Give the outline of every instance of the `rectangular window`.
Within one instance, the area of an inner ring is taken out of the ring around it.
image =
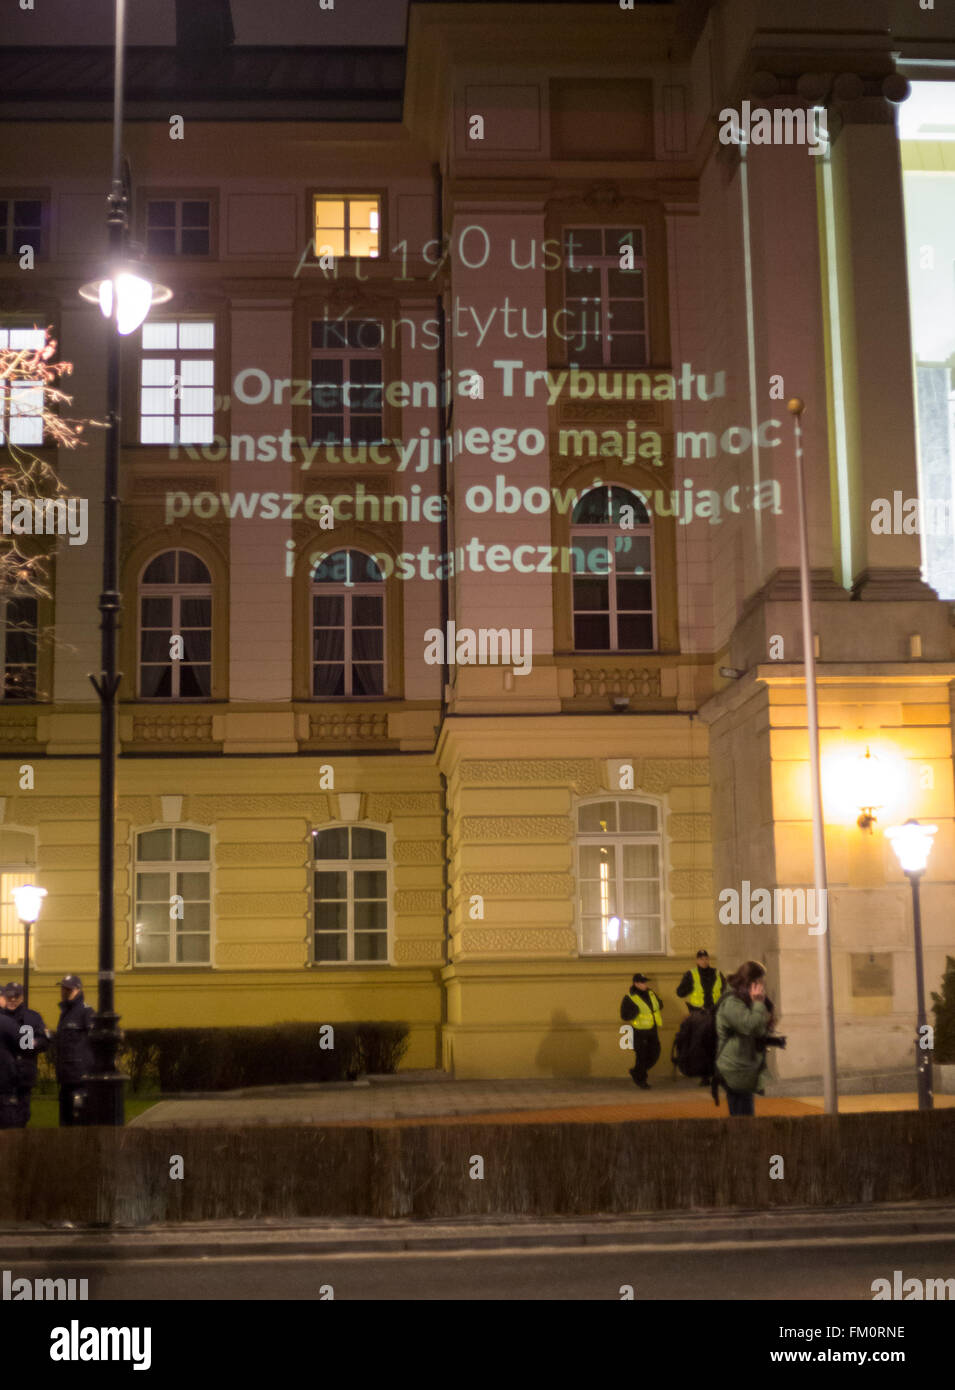
[[[2,621],[0,628],[0,657],[2,657],[3,697],[5,701],[35,701],[37,686],[37,647],[38,623],[36,598],[23,596],[7,598],[0,606]]]
[[[19,919],[13,893],[16,888],[35,882],[36,874],[34,869],[16,869],[0,871],[0,967],[22,967],[24,959],[24,929]],[[35,965],[34,955],[36,935],[31,931],[31,967]],[[9,972],[3,979],[10,979]]]
[[[316,963],[389,963],[389,881],[387,835],[385,831],[360,825],[351,825],[313,831],[314,858],[313,889],[315,922],[314,937],[314,958]]]
[[[313,231],[316,257],[330,254],[335,257],[374,258],[379,257],[379,243],[381,200],[378,196],[318,195],[313,198]]]
[[[212,321],[152,321],[143,324],[140,371],[140,442],[144,444],[209,444],[214,438],[214,358],[215,326]]]
[[[567,362],[572,367],[605,366],[644,366],[650,361],[647,318],[646,265],[643,228],[633,227],[599,228],[579,227],[564,229],[564,296],[566,313]]]
[[[42,445],[43,439],[44,388],[31,382],[6,381],[0,380],[0,444]],[[33,351],[45,345],[45,332],[41,329],[0,327],[0,349]]]
[[[0,256],[20,258],[24,247],[28,246],[33,249],[35,258],[42,254],[43,231],[45,204],[41,198],[0,198]]]
[[[146,207],[146,247],[149,254],[156,256],[209,256],[211,247],[211,207],[208,199],[166,198],[148,200]]]
[[[210,836],[208,832],[184,827],[168,827],[138,833],[136,837],[134,964],[139,965],[202,965],[211,962],[211,903]]]
[[[579,935],[581,955],[660,953],[664,949],[662,923],[662,839],[659,827],[659,811],[655,804],[641,801],[613,800],[584,804],[578,809],[577,844]]]
[[[311,442],[315,444],[372,444],[382,442],[383,365],[382,352],[384,324],[378,319],[323,320],[314,320],[311,326],[311,383],[312,387]]]

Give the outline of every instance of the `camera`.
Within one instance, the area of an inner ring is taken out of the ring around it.
[[[768,1047],[785,1048],[787,1043],[786,1036],[767,1036],[764,1038],[756,1040],[758,1050],[762,1051]]]

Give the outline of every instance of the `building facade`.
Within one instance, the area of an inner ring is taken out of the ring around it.
[[[117,1002],[125,1026],[390,1019],[409,1023],[408,1067],[443,1067],[459,1076],[615,1075],[625,1068],[616,1009],[635,969],[647,972],[665,1003],[665,1050],[684,1010],[674,987],[704,945],[726,973],[750,955],[765,962],[790,1045],[777,1061],[782,1076],[818,1075],[822,1053],[798,562],[792,396],[803,397],[838,1053],[842,1070],[900,1067],[912,1061],[915,983],[908,889],[882,831],[912,816],[939,826],[923,890],[926,980],[936,989],[953,942],[952,626],[944,576],[953,543],[874,523],[880,499],[952,498],[952,342],[940,342],[918,269],[924,235],[940,295],[951,292],[951,238],[939,216],[954,169],[938,121],[904,127],[905,102],[948,93],[945,21],[910,4],[831,1],[787,32],[767,4],[553,5],[411,3],[405,49],[241,49],[184,29],[177,49],[130,49],[126,133],[137,239],[172,298],[124,341],[122,436],[122,629],[117,822]],[[63,971],[96,977],[99,716],[88,674],[98,668],[103,432],[75,452],[49,449],[12,393],[5,403],[4,441],[48,460],[88,511],[87,537],[59,537],[50,596],[5,595],[2,824],[3,970],[23,961],[10,890],[31,877],[49,890],[34,949],[34,1002],[49,1013]],[[50,65],[15,47],[3,57],[0,327],[13,347],[52,324],[78,416],[103,420],[106,321],[77,295],[104,258],[111,53],[93,48]],[[48,540],[15,535],[21,554]],[[857,790],[875,765],[877,792]]]

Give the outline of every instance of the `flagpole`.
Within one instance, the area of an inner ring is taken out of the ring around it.
[[[807,489],[803,464],[801,416],[806,404],[799,398],[793,398],[786,404],[794,423],[799,532],[801,606],[812,804],[814,875],[817,911],[825,929],[816,933],[820,1004],[823,1036],[823,1077],[825,1114],[838,1114],[835,1025],[827,888],[827,872],[821,787],[817,692],[809,558]]]

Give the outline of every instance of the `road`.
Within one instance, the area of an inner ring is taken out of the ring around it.
[[[480,1227],[394,1222],[269,1229],[256,1226],[134,1233],[51,1233],[1,1241],[4,1263],[15,1276],[88,1278],[90,1300],[317,1300],[330,1285],[335,1300],[621,1300],[621,1289],[632,1285],[634,1300],[873,1300],[872,1282],[901,1270],[905,1277],[955,1279],[955,1208],[884,1208],[850,1213],[756,1213],[729,1218],[722,1214],[648,1220],[489,1223]]]

